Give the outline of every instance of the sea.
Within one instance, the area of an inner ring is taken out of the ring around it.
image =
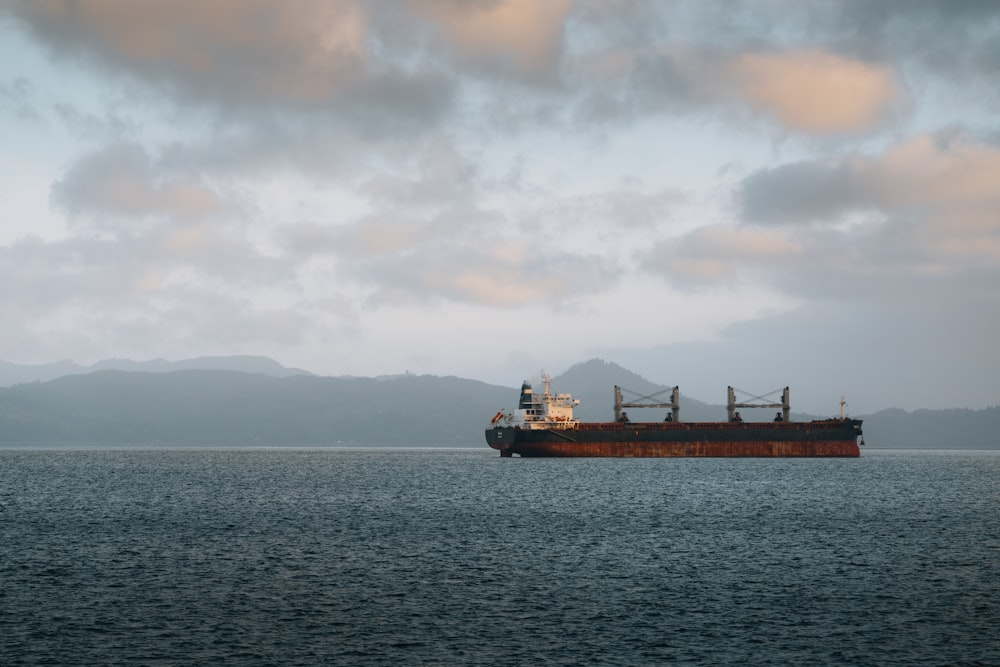
[[[484,446],[472,448],[0,448],[0,665],[1000,665],[1000,451],[866,450],[856,459],[504,459]]]

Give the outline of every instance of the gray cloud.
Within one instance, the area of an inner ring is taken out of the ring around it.
[[[359,78],[363,72],[363,19],[348,2],[306,3],[284,7],[265,2],[181,2],[141,6],[128,3],[107,3],[84,0],[72,4],[15,2],[10,9],[57,52],[89,55],[96,61],[127,71],[146,81],[163,83],[170,88],[238,105],[266,103],[275,98],[306,107],[330,97],[333,92]]]
[[[530,0],[455,2],[451,0],[412,0],[401,5],[417,23],[422,20],[427,31],[425,44],[433,59],[442,58],[455,70],[492,79],[507,80],[532,86],[550,84],[556,81],[559,64],[564,53],[563,34],[573,4],[572,0],[552,0],[541,3]],[[374,13],[384,12],[385,5],[370,3],[367,8]]]
[[[836,5],[822,3],[809,9],[821,11],[824,4],[832,15],[828,24],[818,20],[810,24],[806,35],[821,36],[825,34],[832,44],[863,56],[883,59],[909,58],[936,74],[954,80],[953,77],[985,77],[996,80],[997,65],[1000,60],[997,35],[1000,34],[1000,16],[996,4],[988,0],[959,0],[954,2],[909,2],[905,0],[891,0],[887,2],[867,2],[863,0],[850,0]]]
[[[9,82],[0,82],[0,109],[12,114],[21,120],[30,121],[41,121],[42,115],[36,103],[34,87],[29,79],[20,75]]]
[[[435,246],[409,255],[376,258],[357,264],[352,273],[377,286],[369,301],[374,305],[424,303],[443,300],[505,308],[538,304],[556,305],[583,294],[589,295],[610,288],[617,281],[618,269],[608,259],[598,256],[581,256],[568,253],[542,253],[521,248],[482,250],[470,247]]]
[[[377,213],[325,232],[313,228],[303,231],[312,236],[320,234],[319,246],[329,248],[342,272],[352,280],[373,289],[368,302],[372,305],[415,303],[440,300],[504,307],[542,303],[555,305],[582,294],[591,294],[607,289],[616,283],[622,269],[610,258],[593,255],[581,255],[553,245],[536,229],[534,243],[511,233],[510,224],[499,211],[483,209],[457,195],[453,204],[448,204],[450,188],[436,192],[434,186],[415,191],[411,183],[402,182],[395,193],[389,192],[391,183],[382,183],[378,189],[378,201],[388,203]],[[416,206],[406,202],[416,196]]]
[[[53,185],[53,200],[73,215],[90,215],[100,219],[119,216],[141,218],[148,216],[193,219],[224,214],[231,206],[200,179],[189,175],[161,178],[146,151],[134,144],[112,144],[95,153],[85,156],[70,168],[64,177]]]
[[[393,171],[378,173],[361,185],[360,191],[381,207],[410,211],[414,208],[449,206],[474,201],[481,176],[475,164],[447,141],[439,141],[428,144],[420,150],[403,157],[393,166]]]
[[[107,143],[115,143],[125,137],[134,137],[139,134],[139,127],[135,120],[127,116],[120,115],[114,110],[108,110],[102,115],[82,110],[72,104],[62,103],[56,103],[52,109],[55,116],[72,133],[79,138],[85,140],[95,140]]]
[[[740,185],[739,196],[743,219],[749,222],[761,224],[806,224],[818,221],[835,222],[853,210],[870,206],[871,199],[864,184],[860,183],[848,160],[808,161],[764,169],[748,176]]]
[[[749,222],[806,222],[819,219],[835,222],[848,211],[860,209],[877,210],[887,217],[905,216],[929,225],[956,224],[965,223],[979,231],[994,229],[1000,222],[991,210],[1000,199],[1000,153],[994,145],[971,134],[952,128],[942,133],[916,136],[891,146],[880,155],[852,153],[833,158],[799,162],[761,170],[745,178],[739,190],[743,219]]]

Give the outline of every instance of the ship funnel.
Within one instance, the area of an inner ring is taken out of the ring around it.
[[[531,384],[526,381],[522,384],[518,407],[518,408],[524,410],[529,409],[533,403],[533,392]]]

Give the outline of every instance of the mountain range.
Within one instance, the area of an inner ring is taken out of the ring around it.
[[[456,377],[407,374],[372,378],[316,376],[304,370],[285,367],[269,358],[234,357],[205,357],[177,362],[109,360],[87,367],[68,362],[26,367],[0,361],[0,444],[295,445],[484,446],[483,429],[497,410],[515,408],[519,390]],[[979,410],[887,410],[863,417],[867,445],[883,448],[1000,449],[1000,407]],[[604,421],[612,419],[613,385],[622,386],[627,398],[669,394],[669,389],[613,363],[595,359],[575,365],[552,381],[553,391],[570,393],[581,401],[576,414],[585,421]],[[726,407],[703,402],[681,395],[681,420],[718,421],[725,419]],[[660,421],[662,410],[632,412],[633,420]],[[743,412],[746,419],[768,420],[773,416],[771,410]],[[793,420],[808,420],[817,416],[792,413]]]

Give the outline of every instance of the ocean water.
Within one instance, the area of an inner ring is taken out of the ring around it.
[[[860,459],[579,459],[505,459],[483,449],[166,449],[0,450],[0,665],[631,665],[702,664],[1000,665],[1000,452],[864,451]]]

